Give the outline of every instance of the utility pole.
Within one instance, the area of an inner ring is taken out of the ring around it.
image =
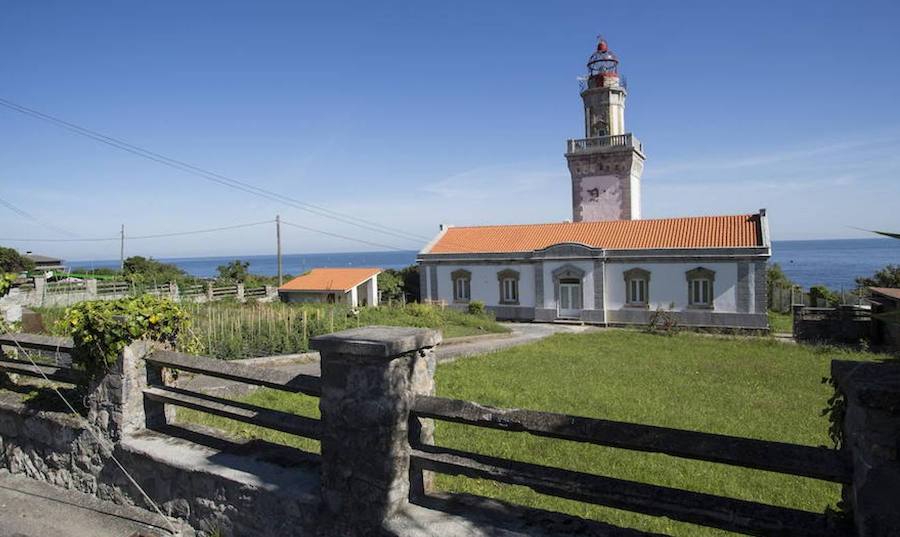
[[[275,218],[276,226],[277,254],[277,268],[278,282],[280,288],[283,284],[282,259],[281,236],[281,228],[280,215],[276,215],[276,220]]]
[[[120,269],[124,274],[124,259],[125,237],[125,227],[122,223],[120,230]]]

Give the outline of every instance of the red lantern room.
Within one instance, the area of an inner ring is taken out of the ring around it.
[[[606,40],[600,35],[596,50],[591,56],[587,62],[588,72],[588,88],[608,86],[619,78],[617,69],[619,61],[616,55],[609,50]]]

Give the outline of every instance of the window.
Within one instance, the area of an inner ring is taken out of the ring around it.
[[[715,272],[709,269],[698,267],[691,270],[686,273],[688,284],[688,302],[690,307],[705,308],[712,308],[714,303],[714,286]]]
[[[513,305],[519,304],[519,272],[510,269],[506,269],[497,273],[499,285],[499,290],[500,304]]]
[[[633,268],[624,272],[624,276],[626,287],[626,306],[647,307],[649,303],[649,292],[650,272],[640,268]]]
[[[518,280],[510,278],[503,279],[503,302],[518,302]]]
[[[470,301],[471,295],[471,272],[461,269],[453,272],[451,275],[453,286],[453,298],[454,302],[466,302]]]

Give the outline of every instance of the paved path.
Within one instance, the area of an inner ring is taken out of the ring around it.
[[[512,331],[508,334],[499,334],[495,337],[479,336],[472,338],[460,338],[456,341],[451,340],[439,346],[436,351],[438,362],[451,362],[461,358],[475,356],[537,341],[557,333],[575,333],[599,329],[591,326],[572,324],[511,323],[501,323]],[[250,388],[245,384],[199,375],[185,375],[178,384],[184,388],[211,394],[223,394],[236,395],[246,392]],[[316,353],[306,353],[299,363],[280,360],[265,366],[262,359],[246,360],[260,367],[270,367],[285,370],[295,374],[302,374],[320,376],[320,366]]]
[[[22,476],[11,474],[4,470],[0,474],[0,537],[129,537],[136,535],[151,537],[172,536],[164,522],[159,516],[137,508],[118,505],[102,501],[92,496],[60,488]],[[194,535],[190,529],[181,535]]]

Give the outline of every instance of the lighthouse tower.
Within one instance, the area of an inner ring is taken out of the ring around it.
[[[572,181],[573,221],[628,220],[641,218],[641,177],[645,157],[640,143],[635,136],[625,130],[624,112],[627,87],[618,72],[618,58],[609,49],[607,42],[601,37],[596,49],[587,63],[588,73],[581,95],[584,106],[584,122],[585,138],[568,140],[566,156]]]

